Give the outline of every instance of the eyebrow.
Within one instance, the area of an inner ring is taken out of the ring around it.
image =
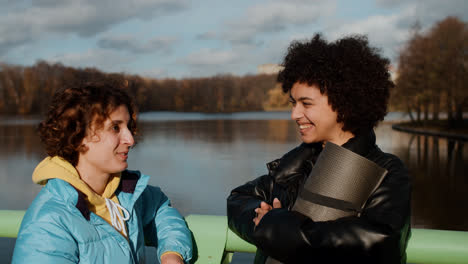
[[[126,123],[127,125],[130,121],[130,120],[127,122],[126,122],[123,120],[111,120],[111,125],[118,125]]]
[[[290,95],[289,98],[294,101],[301,101],[310,100],[312,101],[315,100],[309,97],[301,97],[297,99],[297,100],[292,97],[292,95]]]

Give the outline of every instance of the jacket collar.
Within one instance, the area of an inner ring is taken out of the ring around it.
[[[360,134],[350,139],[344,144],[342,146],[364,157],[366,157],[371,150],[375,147],[376,139],[376,138],[375,134],[373,130],[370,130],[370,131]]]
[[[118,189],[119,190],[126,193],[134,193],[136,187],[139,179],[140,179],[140,174],[138,173],[126,170],[123,172],[122,173],[120,185]]]

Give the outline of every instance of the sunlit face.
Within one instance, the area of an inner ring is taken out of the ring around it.
[[[103,123],[103,127],[95,130],[93,124],[88,131],[87,135],[83,140],[83,144],[87,147],[87,151],[80,153],[77,167],[83,168],[83,171],[91,172],[95,174],[107,175],[120,172],[127,168],[127,161],[129,150],[134,143],[134,139],[132,133],[128,128],[128,124],[130,120],[130,116],[127,107],[122,105],[115,109]]]
[[[291,117],[298,125],[302,141],[306,143],[310,143],[330,141],[341,145],[342,144],[341,140],[346,132],[342,131],[343,124],[337,122],[337,114],[331,107],[328,102],[328,96],[321,93],[318,86],[301,83],[295,83],[292,88],[290,94],[290,98],[292,105]]]

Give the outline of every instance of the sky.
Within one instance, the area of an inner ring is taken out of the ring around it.
[[[424,31],[448,16],[456,16],[463,21],[468,22],[468,0],[229,0],[56,0],[0,0],[0,62],[17,65],[30,66],[41,60],[79,68],[93,67],[105,72],[115,72],[138,75],[153,78],[179,78],[206,77],[221,74],[245,75],[257,73],[258,65],[280,63],[292,41],[304,41],[311,38],[315,33],[321,33],[329,42],[353,34],[366,34],[372,46],[380,48],[383,55],[391,59],[396,67],[398,54],[408,39],[413,25],[418,22]]]

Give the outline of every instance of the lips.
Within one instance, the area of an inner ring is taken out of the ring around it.
[[[128,157],[128,152],[119,152],[116,154],[124,160],[126,160]]]
[[[299,127],[302,131],[302,129],[306,129],[312,127],[312,125],[310,124],[302,124],[304,125],[299,125]]]
[[[313,127],[315,126],[311,123],[307,122],[308,123],[303,123],[297,122],[297,126],[298,124],[300,134],[303,136],[307,133],[307,131]]]
[[[314,124],[313,123],[309,121],[310,122],[306,122],[302,121],[302,122],[298,120],[299,121],[296,121],[297,124],[300,130],[302,130],[310,128],[314,126]]]

